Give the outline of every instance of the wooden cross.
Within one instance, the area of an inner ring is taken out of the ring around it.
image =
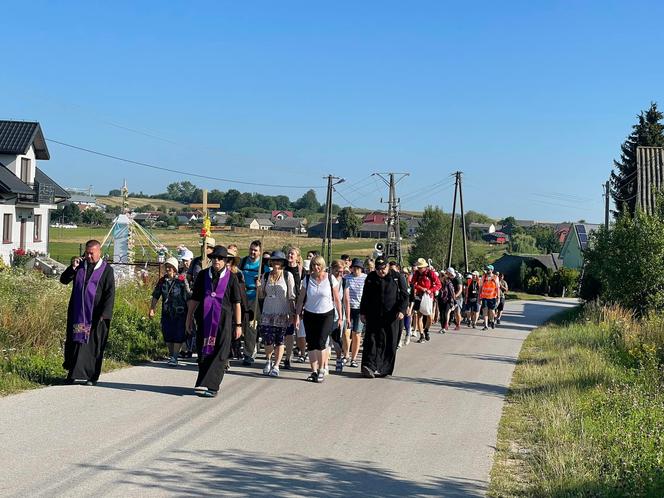
[[[202,208],[204,214],[203,229],[201,251],[202,269],[208,268],[209,264],[206,251],[208,238],[210,232],[211,222],[209,217],[208,208],[219,208],[220,204],[216,203],[208,204],[207,199],[207,190],[203,189],[203,203],[194,203],[190,204],[190,208]]]

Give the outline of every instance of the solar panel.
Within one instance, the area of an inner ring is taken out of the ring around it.
[[[578,236],[581,249],[585,249],[587,247],[588,237],[586,231],[585,226],[581,224],[577,224],[579,225],[576,225],[576,229]]]

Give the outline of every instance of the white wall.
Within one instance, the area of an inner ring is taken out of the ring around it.
[[[20,170],[21,158],[29,158],[31,162],[31,167],[29,183],[34,183],[35,170],[37,163],[33,146],[32,144],[25,155],[12,155],[0,154],[0,162],[13,172],[20,179]]]
[[[56,208],[52,205],[42,205],[33,209],[23,208],[18,208],[18,212],[24,215],[29,213],[29,217],[25,227],[25,246],[26,250],[31,250],[38,251],[42,253],[48,253],[49,217],[49,211]],[[0,205],[0,254],[5,263],[9,263],[12,250],[20,248],[20,238],[21,216],[17,216],[17,208],[13,205]],[[3,243],[2,239],[4,216],[7,213],[12,214],[12,240],[10,244]],[[34,215],[41,215],[41,242],[33,242],[34,228]]]

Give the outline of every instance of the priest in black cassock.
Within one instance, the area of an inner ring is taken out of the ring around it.
[[[66,337],[64,349],[64,361],[63,366],[68,372],[66,382],[72,383],[78,380],[85,381],[86,385],[95,385],[99,379],[113,311],[115,292],[114,274],[111,266],[101,259],[101,246],[98,240],[91,240],[86,243],[84,255],[79,258],[74,258],[71,265],[61,275],[60,282],[66,285],[73,282],[73,287],[68,308]]]
[[[366,324],[364,335],[361,372],[364,377],[370,378],[387,376],[393,373],[400,331],[400,322],[406,313],[408,305],[408,291],[404,276],[389,267],[385,258],[380,257],[375,260],[375,270],[368,275],[365,281],[360,306],[360,315],[362,322]]]
[[[202,397],[216,397],[225,372],[226,361],[229,357],[232,339],[238,340],[242,332],[241,293],[239,282],[236,276],[226,265],[227,261],[235,258],[229,257],[226,247],[217,245],[208,256],[212,266],[199,272],[194,283],[191,298],[188,303],[188,312],[186,322],[186,331],[191,334],[193,327],[193,320],[196,320],[196,337],[199,372],[194,389],[195,394]]]

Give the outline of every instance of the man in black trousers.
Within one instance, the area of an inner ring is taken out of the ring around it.
[[[366,324],[363,346],[362,361],[362,375],[367,378],[384,377],[393,374],[397,348],[400,338],[400,322],[406,313],[408,305],[408,292],[406,282],[403,275],[389,268],[387,262],[384,258],[380,257],[375,260],[375,270],[368,274],[365,282],[360,307],[360,315],[362,322]]]

